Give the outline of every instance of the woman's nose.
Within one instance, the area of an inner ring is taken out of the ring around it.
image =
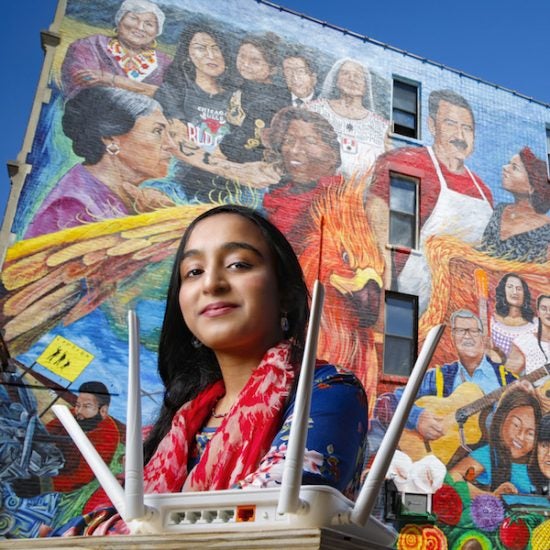
[[[228,288],[227,278],[224,275],[223,270],[217,269],[211,269],[206,272],[203,278],[203,291],[207,293],[218,293]]]

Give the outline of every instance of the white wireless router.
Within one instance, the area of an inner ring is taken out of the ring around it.
[[[158,494],[143,494],[143,451],[141,429],[138,320],[134,311],[129,311],[129,375],[126,452],[125,490],[121,486],[95,449],[66,406],[56,404],[53,409],[94,472],[101,485],[133,534],[211,533],[250,530],[279,530],[317,528],[330,532],[332,540],[338,540],[339,548],[354,547],[359,543],[393,548],[397,532],[370,515],[380,490],[406,420],[427,367],[445,326],[439,325],[431,329],[416,362],[408,383],[355,504],[335,489],[327,486],[301,485],[302,469],[309,415],[319,329],[325,288],[316,280],[314,287],[311,313],[288,446],[280,488],[275,488]]]

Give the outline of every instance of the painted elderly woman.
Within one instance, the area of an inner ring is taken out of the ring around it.
[[[163,178],[167,175],[173,147],[173,142],[168,132],[167,123],[159,103],[147,96],[114,88],[95,87],[82,90],[66,103],[62,124],[66,136],[71,139],[74,153],[84,159],[83,163],[71,167],[46,197],[26,232],[26,238],[32,237],[87,223],[139,213],[173,205],[172,201],[161,192],[139,186],[146,180]]]
[[[389,130],[389,120],[374,112],[374,93],[371,74],[368,68],[353,59],[341,59],[334,64],[327,75],[322,88],[320,99],[309,104],[308,109],[320,114],[329,121],[338,135],[340,144],[342,164],[341,169],[342,174],[347,177],[352,175],[366,173],[374,164],[377,157],[387,149],[387,137]]]
[[[156,49],[156,38],[162,33],[165,17],[161,9],[154,3],[148,0],[124,0],[114,17],[115,25],[114,37],[98,34],[75,41],[69,47],[62,68],[62,86],[65,96],[72,97],[82,88],[96,86],[106,86],[115,87],[152,96],[163,81],[164,74],[171,62],[171,58]]]

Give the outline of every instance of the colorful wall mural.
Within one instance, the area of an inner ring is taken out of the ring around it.
[[[133,305],[141,319],[142,403],[145,423],[153,422],[162,398],[162,385],[156,372],[156,351],[171,263],[182,231],[198,213],[223,202],[257,207],[284,231],[297,251],[309,285],[319,276],[327,290],[319,354],[353,370],[366,386],[371,416],[369,443],[371,459],[393,413],[407,378],[383,371],[385,301],[387,291],[418,296],[418,344],[433,324],[445,322],[448,326],[422,385],[389,473],[398,491],[432,495],[431,515],[398,517],[398,549],[548,549],[550,460],[550,354],[550,187],[545,159],[550,107],[387,47],[253,0],[160,0],[156,1],[69,0],[53,26],[61,37],[49,74],[50,100],[42,105],[28,163],[32,167],[18,193],[15,216],[3,221],[6,253],[1,275],[0,324],[2,328],[0,404],[0,537],[34,538],[95,507],[99,485],[51,413],[53,402],[66,402],[115,474],[123,471],[127,361],[126,310]],[[418,246],[414,249],[390,244],[391,177],[396,174],[417,179]],[[419,85],[419,139],[392,133],[392,84],[395,77]]]

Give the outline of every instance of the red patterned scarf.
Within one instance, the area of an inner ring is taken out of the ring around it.
[[[209,442],[198,464],[188,473],[187,464],[195,435],[206,423],[216,402],[224,393],[224,386],[221,380],[209,386],[194,399],[182,406],[173,418],[171,429],[162,440],[145,468],[144,476],[146,493],[170,493],[184,490],[197,491],[227,489],[256,469],[261,459],[270,448],[272,441],[280,427],[282,410],[294,380],[295,372],[289,361],[290,346],[288,342],[283,342],[268,350],[240,393],[237,401]]]

